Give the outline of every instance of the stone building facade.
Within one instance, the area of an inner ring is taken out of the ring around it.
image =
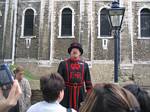
[[[83,59],[89,63],[93,82],[113,81],[113,71],[114,49],[114,39],[112,34],[104,35],[101,34],[110,33],[107,29],[108,24],[102,26],[103,22],[102,23],[101,18],[106,16],[101,12],[109,6],[113,0],[0,0],[0,59],[6,62],[20,64],[31,71],[34,75],[40,76],[47,73],[54,72],[57,70],[58,64],[61,60],[68,57],[67,49],[71,42],[78,41],[83,45],[84,52]],[[146,30],[141,30],[143,23],[141,23],[141,16],[144,12],[148,15],[147,18],[150,16],[150,0],[120,0],[120,5],[126,8],[123,24],[120,37],[122,42],[120,43],[121,49],[121,62],[120,68],[121,76],[125,77],[135,75],[133,76],[143,84],[148,84],[150,81],[150,36],[148,32],[146,32],[146,37],[140,32],[145,31],[150,31],[150,23],[148,19],[146,19],[147,23],[145,27],[147,26]],[[64,30],[62,26],[65,17],[71,17],[71,23],[66,25],[71,25],[70,29],[71,35],[62,35]],[[27,30],[25,30],[26,26],[28,28],[32,28],[31,35],[26,34]],[[65,10],[69,12],[66,13],[71,16],[62,16],[66,14]],[[31,25],[26,24],[27,21],[30,22]],[[34,21],[30,21],[30,19]]]

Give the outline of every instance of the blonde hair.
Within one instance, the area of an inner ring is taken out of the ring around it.
[[[17,66],[15,70],[13,71],[16,75],[16,73],[24,71],[24,68],[21,66]]]
[[[79,110],[79,112],[91,112],[92,110],[92,108],[96,101],[97,97],[94,91],[91,91],[91,93],[87,94],[87,96],[84,101],[83,103],[82,101],[82,104]]]

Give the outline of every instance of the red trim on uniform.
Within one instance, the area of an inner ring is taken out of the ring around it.
[[[65,82],[65,85],[69,87],[74,87],[75,86],[80,87],[84,86],[84,83],[83,82],[79,83],[75,83]]]
[[[70,65],[71,69],[74,70],[79,70],[80,68],[80,64],[79,64],[74,63]]]
[[[76,92],[77,87],[74,87],[74,108],[76,111],[77,107],[77,103],[76,98],[76,94],[77,90]]]
[[[72,64],[72,67],[71,65],[71,61],[73,60],[69,59],[66,61],[66,62],[67,80],[68,78],[67,82],[65,82],[66,87],[68,87],[69,91],[69,98],[71,98],[67,101],[69,101],[70,108],[71,107],[77,110],[78,108],[78,104],[80,100],[79,97],[80,99],[79,95],[80,97],[80,88],[84,87],[84,80],[85,82],[84,77],[85,72],[84,67],[84,63],[81,61],[77,61],[78,64]],[[81,82],[79,83],[71,83],[70,80],[70,76],[71,78],[70,74],[71,70],[70,72],[71,68],[73,70],[79,70],[81,74]],[[80,67],[80,71],[79,69]],[[77,98],[78,96],[78,100]]]
[[[70,95],[70,106],[72,107],[73,106],[72,101],[72,87],[69,88],[71,89],[69,89],[71,94]]]
[[[80,94],[79,96],[80,91],[80,87],[76,88],[78,89],[77,92],[78,92],[78,96],[77,107],[80,108],[78,106],[80,105],[78,105],[79,103]]]

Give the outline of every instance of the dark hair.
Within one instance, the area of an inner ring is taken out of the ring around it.
[[[147,91],[141,88],[137,85],[133,84],[128,85],[124,86],[124,88],[130,91],[137,99],[139,103],[141,108],[141,112],[150,112],[150,96]]]
[[[117,85],[111,84],[97,84],[91,92],[86,98],[84,103],[82,105],[80,109],[80,112],[139,112],[140,110],[139,104],[138,103],[135,97],[128,91],[122,88]]]
[[[64,90],[65,86],[64,80],[63,79],[60,74],[56,73],[51,73],[51,74],[46,76],[42,76],[40,80],[40,85],[44,100],[48,102],[53,102],[57,100],[61,91]]]

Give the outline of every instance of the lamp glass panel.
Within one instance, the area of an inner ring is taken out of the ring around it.
[[[123,16],[111,16],[111,20],[113,28],[114,27],[119,27],[121,24],[121,17]]]

